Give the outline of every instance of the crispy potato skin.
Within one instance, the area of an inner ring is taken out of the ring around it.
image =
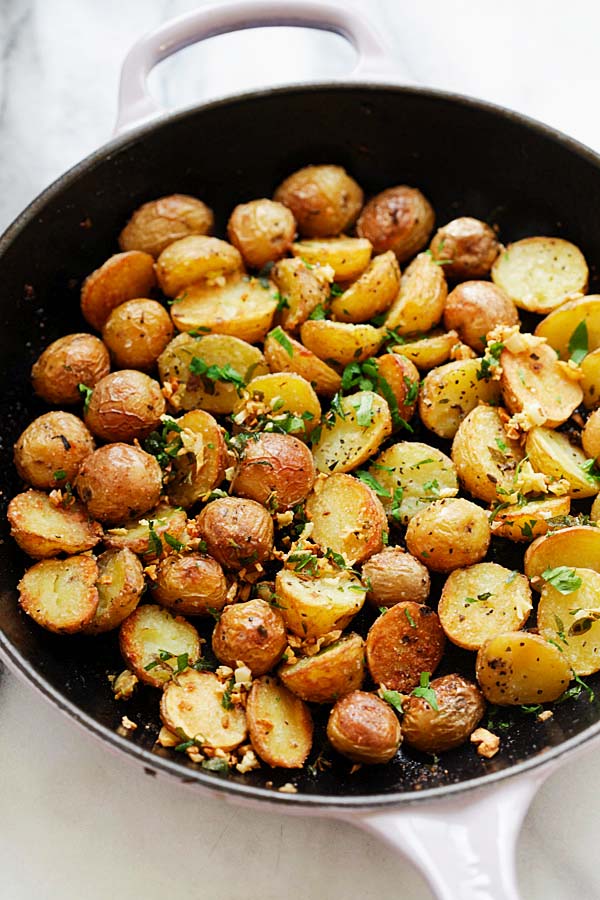
[[[81,555],[61,560],[49,559],[40,561],[26,571],[18,585],[20,606],[36,623],[47,630],[61,634],[69,634],[81,631],[94,617],[99,600],[96,582],[98,575],[98,568],[94,559],[89,556]]]
[[[248,697],[246,709],[249,734],[252,745],[259,757],[269,765],[285,768],[298,768],[303,765],[311,749],[313,732],[312,718],[309,709],[304,702],[293,694],[274,677],[266,675],[254,681]]]
[[[189,286],[210,278],[240,271],[243,267],[241,255],[237,249],[230,244],[217,238],[201,235],[190,235],[169,245],[158,257],[155,268],[158,281],[161,289],[167,296],[175,298]]]
[[[460,284],[449,293],[445,305],[443,321],[446,328],[457,332],[461,340],[478,353],[484,353],[486,335],[498,325],[517,325],[519,321],[518,311],[515,305],[502,289],[488,281],[470,280]]]
[[[172,507],[165,503],[161,503],[158,507],[148,512],[141,521],[137,519],[124,522],[121,527],[106,529],[104,535],[104,545],[110,549],[128,549],[143,558],[144,564],[155,563],[157,559],[174,551],[163,536],[167,533],[176,540],[185,543],[186,537],[187,513],[182,509]],[[150,522],[156,535],[161,541],[161,550],[157,553],[150,536]]]
[[[84,317],[96,330],[101,331],[112,310],[121,303],[133,298],[146,297],[155,285],[154,260],[149,254],[134,250],[113,255],[99,268],[89,275],[82,286],[81,295],[81,309]]]
[[[49,345],[42,353],[32,367],[31,378],[34,391],[47,402],[54,405],[74,405],[81,402],[81,394],[78,387],[80,383],[92,388],[110,371],[110,360],[107,348],[99,338],[86,333],[76,333],[63,336]]]
[[[66,507],[55,506],[46,494],[39,491],[30,490],[13,497],[8,506],[7,519],[11,527],[11,535],[22,550],[34,558],[44,558],[56,556],[61,553],[73,554],[88,551],[98,544],[102,537],[102,528],[97,522],[91,521],[86,511],[80,504],[75,502]]]
[[[173,504],[187,508],[218,486],[223,480],[229,459],[223,431],[212,415],[200,409],[189,412],[176,421],[181,431],[173,434],[173,438],[178,435],[184,444],[173,460],[167,486],[168,495]]]
[[[384,684],[386,688],[406,692],[419,685],[421,672],[434,672],[441,660],[446,640],[437,614],[428,606],[410,601],[401,601],[390,608],[375,621],[368,632],[366,644],[367,662],[372,678],[376,684]]]
[[[348,474],[339,473],[330,475],[325,482],[319,481],[306,503],[306,516],[313,525],[311,537],[325,551],[330,550],[342,554],[349,564],[361,563],[383,548],[383,536],[388,530],[386,513],[378,497],[368,485]]]
[[[225,605],[227,596],[227,585],[223,571],[219,563],[210,557],[197,553],[190,553],[185,555],[171,554],[165,557],[158,565],[151,595],[155,601],[172,610],[175,614],[188,615],[210,615],[210,610],[220,611]]]
[[[432,207],[420,190],[404,185],[385,189],[366,204],[357,222],[357,234],[370,240],[377,255],[391,249],[401,263],[415,255],[426,245],[434,225],[435,215]]]
[[[108,442],[131,442],[145,438],[160,425],[160,417],[165,413],[166,405],[159,383],[142,372],[132,369],[114,372],[106,376],[95,387],[84,415],[85,424],[96,437]]]
[[[279,676],[284,685],[296,695],[308,702],[322,703],[333,702],[353,690],[357,690],[362,686],[365,671],[363,639],[357,634],[348,634],[333,644],[329,645],[318,653],[312,656],[305,657],[292,664],[283,664],[279,669]]]
[[[200,535],[207,544],[208,552],[212,556],[226,568],[237,570],[244,568],[251,568],[255,562],[262,563],[269,557],[273,548],[274,532],[272,519],[265,508],[253,500],[233,497],[217,499],[207,504],[196,519]]]
[[[144,573],[141,562],[128,548],[104,551],[97,559],[98,577],[96,584],[99,597],[99,603],[93,618],[82,630],[87,634],[100,634],[116,628],[129,616],[138,605],[145,587]]]
[[[298,230],[303,237],[323,237],[336,236],[348,229],[355,222],[363,203],[363,191],[342,167],[334,165],[316,165],[305,167],[295,172],[283,181],[275,191],[274,199],[288,207],[292,211],[298,226]]]
[[[400,723],[389,705],[374,694],[356,690],[340,699],[332,709],[327,726],[327,737],[336,751],[358,763],[373,764],[381,764],[389,762],[395,755],[402,740]]]
[[[109,350],[116,367],[123,369],[137,369],[147,372],[154,367],[159,356],[173,337],[174,329],[169,314],[161,304],[154,300],[141,298],[125,301],[112,311],[102,329],[102,338]]]
[[[248,266],[260,269],[268,262],[280,259],[290,249],[296,233],[296,223],[292,211],[281,203],[266,199],[257,199],[235,207],[228,222],[227,231],[231,244],[237,248]]]
[[[426,603],[429,595],[430,587],[430,577],[427,568],[413,556],[399,547],[389,547],[376,554],[366,561],[362,569],[362,578],[369,587],[367,598],[376,607],[390,607],[399,602],[410,601],[417,603]]]
[[[599,460],[600,454],[600,410],[595,410],[588,419],[582,432],[582,446],[585,453],[588,458]]]
[[[483,221],[470,217],[461,217],[453,220],[439,229],[432,239],[430,247],[433,258],[437,261],[443,263],[445,273],[448,278],[455,280],[475,279],[485,277],[489,272],[500,250],[500,245],[492,228]]]
[[[279,661],[287,645],[287,639],[284,621],[278,610],[261,599],[256,598],[246,602],[227,606],[223,611],[212,634],[212,647],[216,656],[222,664],[235,668],[239,662],[245,663],[250,669],[254,677],[264,675]]]
[[[291,435],[274,433],[263,433],[246,443],[244,454],[237,468],[232,484],[232,492],[237,495],[255,501],[280,512],[287,510],[306,499],[314,484],[316,472],[311,452],[303,442]]]
[[[462,498],[449,498],[436,501],[425,509],[417,513],[409,522],[406,534],[406,543],[409,551],[431,570],[441,572],[448,572],[480,561],[486,554],[491,536],[487,513],[481,507]]]
[[[140,516],[157,505],[161,494],[162,476],[160,466],[154,458],[137,447],[122,443],[113,443],[101,447],[84,460],[76,481],[76,490],[91,516],[102,522],[116,525]]]
[[[46,490],[74,481],[84,459],[94,450],[95,446],[92,436],[80,419],[74,415],[63,411],[56,411],[43,414],[31,422],[19,437],[14,447],[14,462],[19,476],[33,487]]]
[[[392,250],[375,257],[365,271],[344,292],[341,296],[334,298],[331,304],[331,311],[337,320],[358,323],[368,321],[388,309],[397,295],[400,287],[400,270],[395,256]]]
[[[387,353],[377,358],[378,373],[380,378],[384,379],[395,397],[398,408],[398,415],[406,422],[410,421],[414,414],[416,406],[420,379],[418,370],[410,360],[403,356],[392,353]],[[379,386],[377,392],[386,399],[384,393]],[[409,400],[411,393],[415,394],[413,398]]]
[[[328,282],[318,276],[319,269],[310,270],[302,259],[292,258],[287,258],[281,260],[274,265],[271,274],[272,279],[285,303],[279,314],[279,318],[282,326],[289,331],[295,331],[305,322],[316,307],[320,305],[324,307],[329,303],[329,287]]]
[[[336,370],[320,359],[311,351],[288,334],[288,339],[292,349],[291,356],[287,351],[274,337],[268,334],[264,346],[264,354],[271,373],[284,372],[291,372],[301,376],[311,383],[316,393],[328,397],[333,395],[341,388],[341,377]]]
[[[385,323],[388,329],[393,329],[402,335],[410,335],[416,332],[427,332],[439,324],[442,318],[447,297],[447,283],[441,267],[436,265],[427,253],[420,253],[409,265],[401,277],[400,291],[388,311]]]
[[[450,674],[433,680],[429,685],[435,692],[438,710],[434,710],[425,699],[411,696],[403,701],[404,716],[402,722],[402,732],[406,744],[422,752],[432,754],[443,752],[459,746],[467,740],[483,716],[486,706],[483,696],[476,685],[457,674]]]
[[[198,633],[194,627],[181,616],[174,616],[169,610],[157,605],[146,604],[137,607],[122,623],[119,632],[119,647],[125,663],[135,674],[139,680],[154,687],[161,688],[172,678],[174,667],[167,661],[161,660],[159,655],[161,650],[172,653],[174,662],[179,654],[187,653],[190,666],[199,658],[201,645]],[[148,668],[151,663],[159,663]]]
[[[182,194],[171,194],[146,203],[137,209],[119,236],[119,245],[123,251],[135,250],[144,252],[156,258],[170,244],[191,234],[207,235],[212,232],[214,221],[212,210],[200,200],[191,196]]]

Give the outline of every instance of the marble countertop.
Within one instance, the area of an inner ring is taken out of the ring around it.
[[[62,900],[142,897],[146,900],[191,896],[209,900],[277,900],[298,893],[312,900],[431,898],[427,885],[409,864],[363,833],[342,824],[239,809],[219,800],[202,797],[176,783],[150,777],[129,762],[111,754],[70,723],[29,688],[4,671],[0,684],[0,866],[3,900]],[[200,4],[189,0],[5,0],[0,5],[0,224],[2,228],[53,178],[108,139],[114,122],[120,61],[139,33]],[[573,0],[567,8],[541,0],[507,0],[494,6],[469,0],[430,0],[425,4],[401,4],[393,0],[372,0],[359,4],[381,23],[407,77],[425,84],[483,97],[540,118],[600,150],[600,118],[595,115],[598,91],[597,38],[600,10],[592,0]],[[551,777],[540,791],[525,822],[519,844],[519,879],[525,900],[600,898],[595,862],[599,839],[600,759],[587,754]],[[153,75],[153,87],[165,103],[186,105],[215,95],[263,84],[342,73],[352,57],[340,38],[287,31],[280,42],[263,33],[230,36],[184,52]]]

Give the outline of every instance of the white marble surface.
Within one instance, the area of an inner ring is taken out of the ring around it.
[[[299,895],[312,900],[429,899],[429,890],[410,865],[352,827],[241,810],[215,799],[205,799],[178,785],[149,777],[126,761],[109,754],[6,672],[0,685],[0,896],[5,900],[55,900],[190,897],[206,900],[272,900]],[[4,227],[51,179],[106,140],[113,126],[119,63],[131,43],[143,31],[198,4],[188,0],[4,0],[0,4],[0,226]],[[439,0],[410,5],[391,0],[374,0],[360,5],[378,19],[412,80],[487,98],[541,118],[600,150],[600,118],[596,115],[600,78],[596,61],[600,10],[592,0],[571,0],[567,7],[541,0],[505,0],[500,4]],[[595,865],[600,831],[600,759],[587,755],[551,777],[540,792],[525,823],[519,846],[519,876],[525,900],[594,900],[600,893]],[[156,90],[171,106],[259,84],[344,71],[352,54],[326,37],[286,34],[276,42],[271,35],[239,35],[188,51],[152,79]]]

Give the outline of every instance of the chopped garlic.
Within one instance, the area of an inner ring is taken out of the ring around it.
[[[471,734],[470,738],[471,742],[477,745],[477,753],[481,756],[487,758],[491,758],[498,752],[500,743],[500,738],[496,735],[484,728],[478,728]]]

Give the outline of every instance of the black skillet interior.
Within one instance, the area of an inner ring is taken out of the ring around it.
[[[173,192],[187,192],[205,199],[217,213],[217,233],[221,233],[235,203],[271,194],[275,185],[295,168],[311,162],[334,162],[344,165],[369,194],[399,182],[419,186],[432,201],[440,223],[464,213],[498,224],[504,242],[533,234],[564,235],[581,247],[592,269],[591,291],[597,290],[595,266],[600,259],[600,231],[596,220],[600,202],[600,163],[592,153],[518,117],[478,103],[431,92],[378,87],[340,86],[265,92],[182,113],[100,151],[55,185],[23,215],[0,244],[0,351],[2,379],[0,442],[5,455],[0,482],[2,512],[0,551],[0,620],[3,648],[21,671],[89,728],[155,766],[220,789],[228,782],[221,776],[202,771],[181,756],[153,750],[158,727],[158,696],[147,687],[127,704],[114,702],[106,675],[121,670],[114,634],[100,638],[58,637],[42,631],[17,610],[15,585],[28,561],[7,537],[5,505],[20,486],[11,464],[11,447],[20,430],[44,408],[33,396],[28,379],[29,367],[41,348],[62,334],[87,328],[78,311],[78,294],[82,279],[117,249],[116,237],[131,211],[144,201]],[[542,724],[518,711],[501,716],[511,727],[502,730],[501,752],[490,761],[481,760],[470,745],[444,755],[440,762],[404,750],[390,766],[362,769],[351,776],[350,767],[323,744],[323,713],[316,710],[317,734],[311,763],[319,756],[326,762],[299,773],[268,770],[231,776],[228,784],[245,794],[272,781],[274,788],[291,779],[303,796],[358,803],[403,799],[420,790],[467,782],[504,770],[581,735],[600,718],[600,705],[584,695],[556,707],[554,717]],[[472,677],[474,656],[451,647],[439,673],[458,670]],[[490,556],[516,568],[521,561],[513,546],[498,541]],[[114,735],[124,713],[142,725],[127,740]],[[374,614],[364,611],[357,625],[367,628]]]

